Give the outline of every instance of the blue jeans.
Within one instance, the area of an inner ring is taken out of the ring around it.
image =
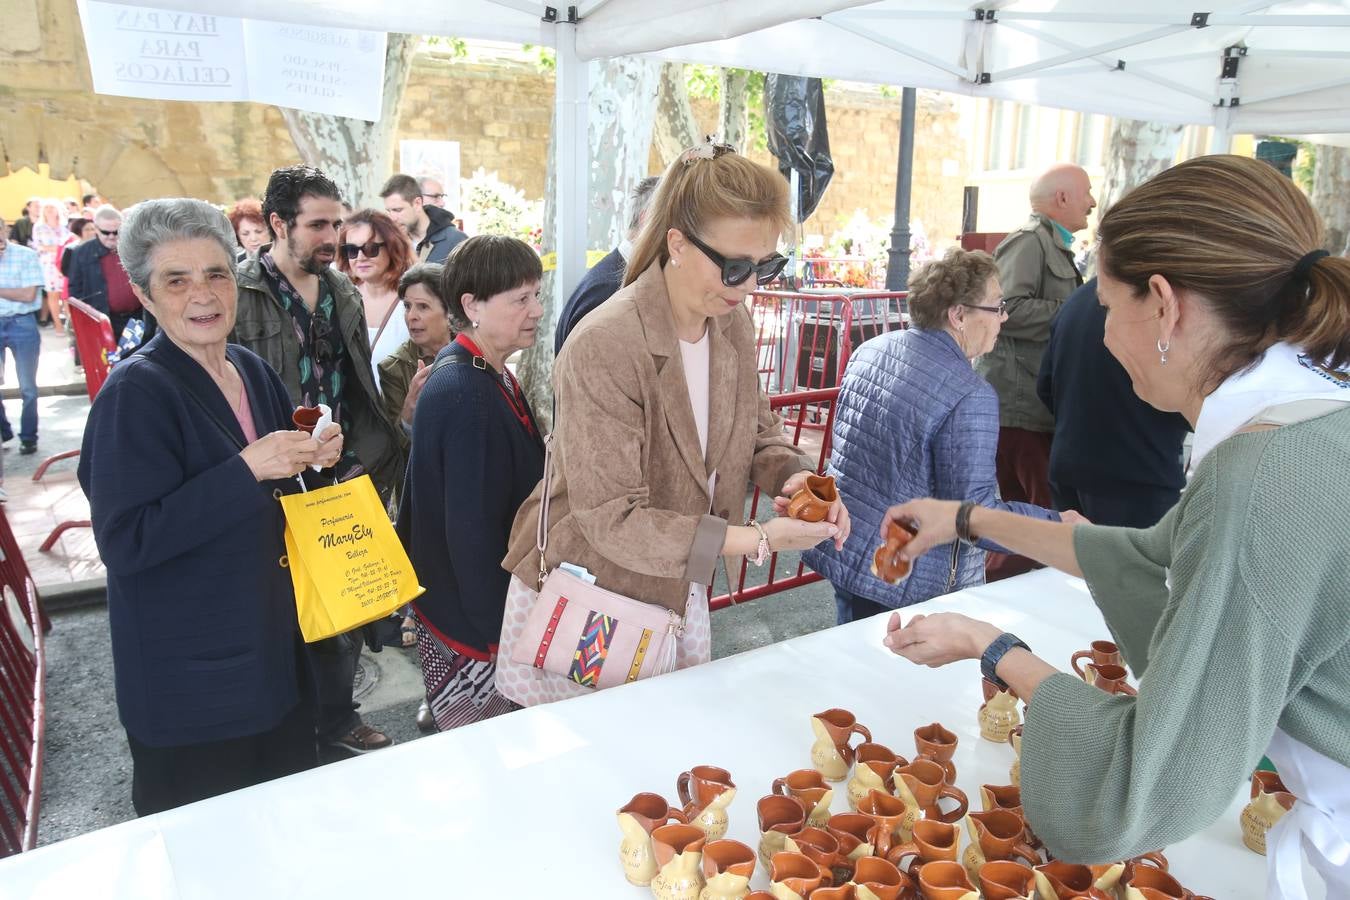
[[[837,617],[837,623],[841,625],[857,620],[892,611],[890,608],[867,598],[849,592],[835,586],[835,597]]]
[[[37,442],[38,401],[37,373],[41,342],[38,326],[32,313],[0,317],[0,376],[4,370],[4,350],[8,349],[14,356],[22,403],[19,436],[22,442]],[[5,418],[0,405],[0,419]]]

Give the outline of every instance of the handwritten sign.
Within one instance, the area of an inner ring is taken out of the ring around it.
[[[79,7],[95,93],[153,99],[204,101],[251,101],[374,121],[381,116],[386,34],[338,28],[293,25],[124,5],[93,0],[81,0]]]

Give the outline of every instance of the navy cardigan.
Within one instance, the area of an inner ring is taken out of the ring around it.
[[[297,664],[298,628],[290,575],[282,566],[284,518],[272,491],[299,491],[295,480],[258,482],[239,454],[245,439],[223,394],[200,365],[161,333],[134,355],[117,365],[90,407],[77,477],[90,502],[96,544],[107,570],[107,593],[119,714],[125,729],[145,745],[167,747],[253,735],[273,728],[298,701]],[[290,402],[281,380],[253,352],[230,344],[227,353],[244,381],[258,435],[290,427]]]
[[[437,355],[437,364],[452,354],[463,361],[440,366],[426,381],[415,410],[410,457],[397,527],[425,593],[414,602],[419,617],[451,642],[452,649],[486,660],[499,643],[509,574],[501,567],[516,512],[542,478],[544,449],[538,426],[530,413],[532,432],[527,432],[499,388],[500,376],[472,366],[469,350],[454,341]]]
[[[620,289],[627,262],[617,247],[588,270],[566,303],[559,317],[555,333],[555,355],[560,354],[562,347],[571,331],[579,325],[583,318],[601,305]]]

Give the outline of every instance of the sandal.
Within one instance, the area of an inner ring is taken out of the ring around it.
[[[401,635],[401,644],[404,649],[411,649],[416,647],[417,641],[417,629],[413,618],[410,616],[404,618],[400,629]]]

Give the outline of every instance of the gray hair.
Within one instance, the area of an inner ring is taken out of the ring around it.
[[[201,239],[213,240],[220,245],[233,271],[235,235],[227,217],[221,210],[201,200],[186,198],[144,200],[130,208],[120,230],[119,255],[130,281],[148,293],[152,274],[152,255],[160,245],[180,240]]]
[[[448,315],[448,304],[442,294],[440,282],[443,276],[444,266],[439,263],[421,262],[413,265],[400,277],[397,288],[397,294],[400,300],[404,299],[408,289],[416,285],[422,285],[433,296],[438,299]]]
[[[123,217],[121,212],[116,208],[109,204],[103,204],[96,209],[93,215],[94,221],[102,220],[107,221],[111,220],[122,221]]]
[[[631,192],[628,214],[628,228],[630,235],[640,230],[642,217],[649,205],[656,188],[660,181],[660,176],[651,176],[640,180]]]

